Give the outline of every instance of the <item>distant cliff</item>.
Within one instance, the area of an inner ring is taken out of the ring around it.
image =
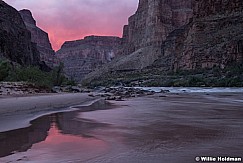
[[[40,56],[35,44],[31,42],[31,33],[27,30],[25,25],[18,11],[1,0],[0,3],[0,57],[4,57],[10,60],[18,63],[21,65],[38,65],[40,61]]]
[[[45,62],[49,67],[53,67],[58,65],[58,59],[56,58],[54,50],[52,48],[49,38],[48,33],[47,33],[38,27],[36,26],[36,22],[33,17],[31,11],[25,9],[20,11],[19,12],[27,28],[31,33],[31,41],[37,44],[38,51],[40,52],[40,60]]]
[[[87,74],[104,64],[111,61],[116,55],[118,52],[120,48],[121,44],[121,38],[117,37],[103,36],[88,36],[81,40],[72,41],[68,41],[64,43],[59,51],[56,52],[57,56],[60,60],[60,61],[64,63],[64,71],[68,77],[69,77],[77,81],[81,81]]]

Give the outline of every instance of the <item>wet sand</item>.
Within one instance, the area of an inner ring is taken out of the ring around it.
[[[80,110],[70,112],[58,113],[41,117],[31,122],[32,125],[26,128],[0,133],[1,146],[0,155],[0,162],[60,162],[115,163],[159,163],[163,162],[178,163],[186,163],[195,162],[195,156],[215,156],[243,157],[243,98],[242,94],[232,93],[212,93],[208,94],[204,93],[185,93],[183,94],[160,94],[137,98],[132,98],[125,101],[119,101],[108,103],[102,101],[89,106],[78,107]],[[15,134],[19,134],[17,139]]]
[[[89,98],[88,93],[68,93],[64,94],[47,94],[31,96],[21,97],[15,97],[7,96],[9,97],[0,98],[0,132],[19,128],[25,127],[29,125],[29,121],[35,118],[48,113],[54,112],[58,112],[66,109],[70,106],[88,103],[93,101],[97,99],[98,98],[90,97]]]

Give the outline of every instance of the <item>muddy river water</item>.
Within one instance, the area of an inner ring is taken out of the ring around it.
[[[15,130],[0,133],[0,162],[8,163],[13,162],[58,163],[76,162],[99,163],[161,163],[165,162],[174,163],[186,163],[195,162],[195,158],[203,156],[243,158],[243,96],[239,94],[228,94],[179,94],[143,97],[129,99],[125,101],[108,102],[100,101],[90,106],[80,107],[75,111],[51,114],[43,116],[32,121],[31,126]]]

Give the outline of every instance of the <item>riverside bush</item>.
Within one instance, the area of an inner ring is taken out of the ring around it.
[[[23,81],[27,82],[32,83],[38,86],[47,88],[51,88],[54,86],[59,86],[63,84],[72,82],[73,85],[75,83],[73,82],[68,80],[63,74],[63,66],[62,64],[57,67],[55,67],[52,71],[48,72],[42,71],[36,66],[20,67],[22,66],[16,65],[14,66],[10,64],[10,62],[4,60],[0,60],[0,81],[7,81],[14,82]]]
[[[0,81],[2,81],[6,78],[8,77],[10,69],[10,65],[8,61],[2,60],[0,60]]]

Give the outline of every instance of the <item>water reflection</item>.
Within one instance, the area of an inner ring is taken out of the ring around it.
[[[27,128],[19,129],[11,131],[0,133],[0,157],[3,157],[11,154],[14,152],[21,152],[26,151],[30,148],[31,148],[33,144],[40,142],[45,140],[48,134],[48,130],[50,129],[51,120],[49,116],[45,116],[40,118],[36,121],[33,121],[32,126],[31,126]]]
[[[27,128],[3,133],[0,133],[0,143],[1,155],[0,162],[14,162],[18,161],[23,162],[32,161],[36,163],[51,162],[85,162],[89,163],[98,162],[105,163],[142,162],[178,162],[194,162],[195,156],[242,156],[243,136],[243,127],[242,117],[243,115],[242,104],[233,103],[223,100],[215,102],[215,97],[210,96],[194,96],[188,99],[188,96],[182,97],[172,96],[169,100],[148,98],[138,98],[128,101],[115,103],[120,107],[112,110],[113,106],[104,102],[100,102],[88,107],[75,106],[81,110],[77,111],[54,114],[40,118],[32,122],[33,125]]]
[[[111,105],[102,101],[100,101],[88,107],[79,107],[81,110],[77,111],[62,113],[58,113],[41,117],[31,122],[32,125],[29,127],[6,132],[0,133],[0,157],[3,157],[18,153],[19,152],[33,151],[35,149],[39,150],[43,148],[45,153],[59,152],[61,148],[63,152],[64,151],[69,151],[77,149],[82,150],[82,147],[87,150],[88,146],[99,146],[105,149],[105,143],[89,135],[89,131],[94,130],[92,129],[103,127],[108,125],[103,123],[98,123],[93,120],[81,119],[76,118],[77,114],[84,111],[90,111],[98,109],[110,109],[113,107]]]

